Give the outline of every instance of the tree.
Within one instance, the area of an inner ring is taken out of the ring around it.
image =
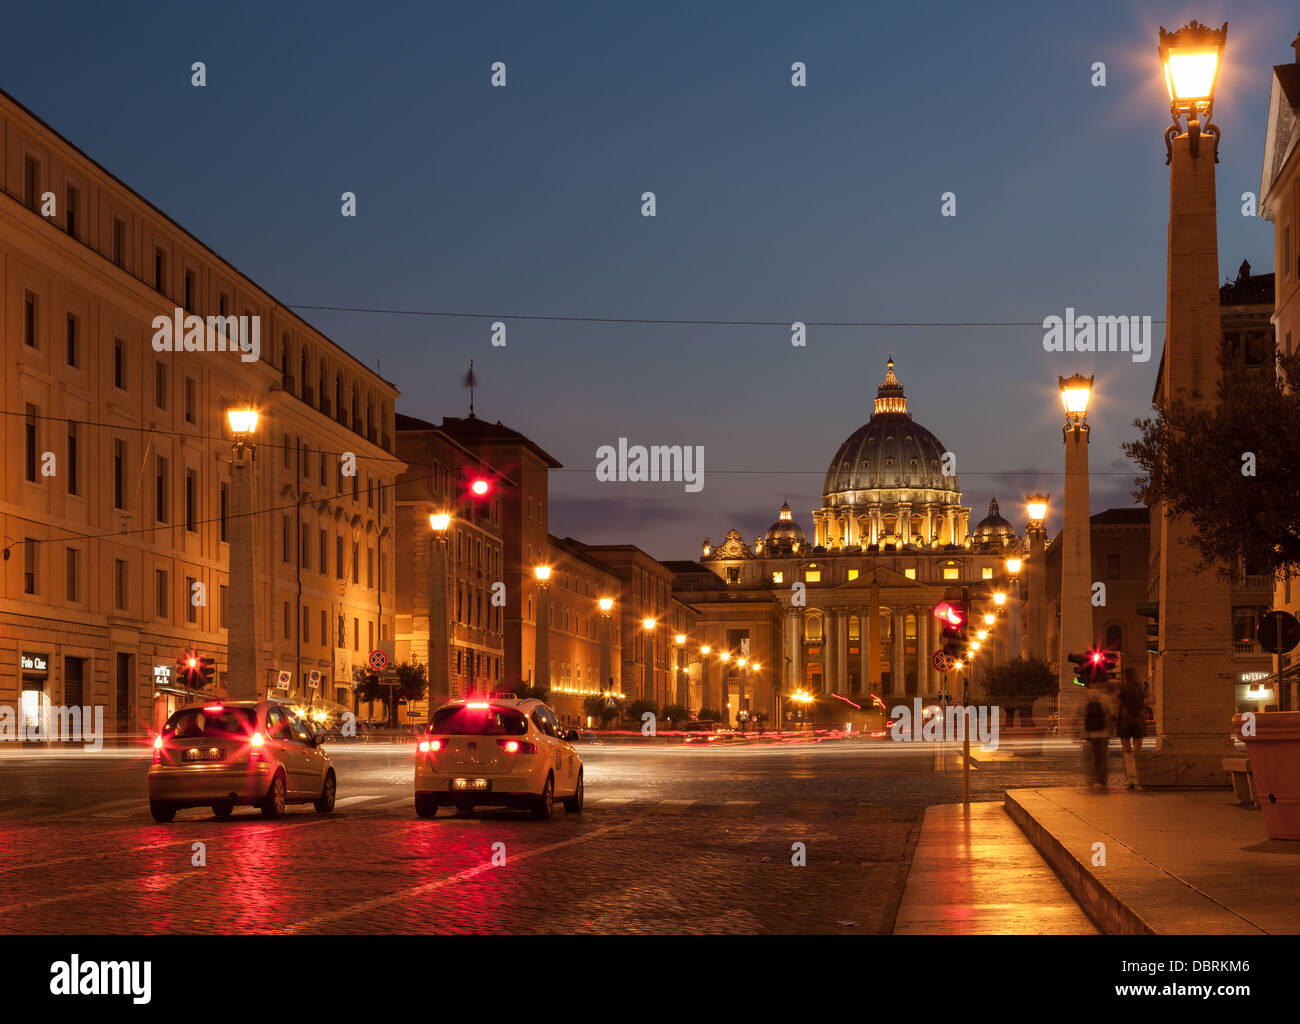
[[[659,717],[657,704],[652,700],[639,699],[629,703],[624,710],[624,716],[640,726],[643,714],[650,712]]]
[[[1237,368],[1224,359],[1216,402],[1196,407],[1177,399],[1151,418],[1135,420],[1140,437],[1122,447],[1142,472],[1133,496],[1151,506],[1163,502],[1174,517],[1187,517],[1195,531],[1187,541],[1198,551],[1201,569],[1216,564],[1219,575],[1231,578],[1239,563],[1251,568],[1247,571],[1277,579],[1300,570],[1300,414],[1300,353],[1277,356],[1277,375]],[[1281,385],[1287,380],[1296,384],[1288,393]]]
[[[697,717],[699,721],[705,721],[720,722],[723,716],[721,710],[714,708],[702,708],[699,712]]]
[[[396,706],[389,703],[393,688],[381,685],[378,673],[355,669],[353,675],[354,681],[353,690],[358,702],[382,701],[386,709],[386,717],[391,723],[396,724]],[[393,666],[398,676],[397,697],[412,700],[424,699],[427,691],[427,674],[425,665],[418,662],[406,662]]]
[[[1058,679],[1048,663],[1040,659],[1018,657],[1007,662],[991,666],[983,679],[989,702],[1001,705],[1008,713],[1009,719],[1018,710],[1032,725],[1032,705],[1037,698],[1057,693]]]
[[[536,699],[549,704],[549,689],[539,687],[528,683],[520,682],[514,686],[510,692],[514,693],[518,699],[522,700],[527,699]]]
[[[616,704],[612,707],[608,705],[605,697],[597,695],[585,697],[583,703],[584,713],[598,720],[602,726],[607,726],[608,722],[620,713]]]
[[[671,725],[678,725],[691,719],[691,715],[688,707],[674,703],[664,707],[662,711],[662,717]]]

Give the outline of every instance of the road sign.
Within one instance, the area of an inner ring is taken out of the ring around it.
[[[383,670],[388,665],[388,656],[381,650],[376,649],[371,651],[368,658],[368,662],[371,669],[378,672]]]
[[[615,709],[617,706],[617,701],[611,696],[607,696],[605,699],[604,706],[608,709]]]
[[[280,688],[287,689],[290,685],[292,677],[292,671],[280,671],[278,674],[278,683]]]
[[[938,671],[946,673],[952,669],[955,663],[955,659],[944,650],[937,650],[932,657],[932,664]]]
[[[1290,613],[1282,611],[1274,611],[1263,616],[1257,631],[1257,637],[1264,650],[1276,654],[1286,653],[1294,649],[1300,642],[1300,622]]]

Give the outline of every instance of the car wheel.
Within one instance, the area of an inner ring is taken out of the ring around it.
[[[318,813],[327,814],[333,812],[336,794],[336,779],[334,773],[331,769],[326,775],[321,794],[314,802],[314,808]]]
[[[415,793],[415,808],[418,816],[424,818],[431,818],[436,817],[438,810],[438,804],[433,793]]]
[[[549,773],[542,792],[536,799],[533,810],[533,816],[541,821],[550,818],[553,812],[554,796],[554,775]]]
[[[279,817],[283,814],[286,803],[286,784],[283,772],[277,772],[273,780],[266,796],[259,805],[264,818],[274,819]]]
[[[176,814],[176,807],[168,803],[158,801],[150,800],[150,812],[155,821],[159,823],[168,823],[172,821]]]
[[[564,803],[566,813],[581,813],[583,808],[584,792],[583,772],[581,768],[579,771],[575,792],[572,797],[565,798]]]
[[[221,801],[211,805],[211,809],[214,816],[218,818],[227,818],[233,813],[234,803],[230,801]]]

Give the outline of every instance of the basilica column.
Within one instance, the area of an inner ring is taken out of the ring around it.
[[[790,651],[790,693],[803,687],[803,678],[802,655],[803,625],[801,613],[796,609],[792,609],[789,617],[791,626],[792,640]]]
[[[944,543],[949,544],[956,544],[956,534],[955,511],[954,507],[950,506],[945,509],[946,535],[944,539]]]
[[[836,670],[834,662],[835,629],[834,624],[834,609],[823,609],[822,663],[823,667],[821,693],[829,692],[829,682]]]
[[[917,688],[919,694],[925,694],[930,692],[930,684],[927,670],[929,663],[928,636],[928,619],[933,617],[923,614],[923,610],[918,606],[913,610],[916,618],[917,672]]]
[[[904,673],[904,613],[901,608],[895,607],[892,614],[893,625],[892,671],[893,679],[890,692],[901,695],[906,693]]]
[[[911,505],[907,502],[903,502],[898,505],[900,543],[905,545],[911,542]]]
[[[838,674],[833,691],[847,696],[848,688],[849,663],[848,658],[848,609],[840,608],[837,612],[837,638],[836,661]]]
[[[927,546],[931,545],[934,539],[933,516],[933,503],[927,502],[924,507],[925,527],[925,541]]]
[[[863,648],[865,652],[864,671],[864,678],[867,691],[885,698],[881,686],[880,657],[880,607],[879,584],[873,580],[870,588],[869,607],[868,614],[863,626],[864,632]]]

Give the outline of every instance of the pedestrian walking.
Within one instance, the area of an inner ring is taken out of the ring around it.
[[[1082,734],[1085,741],[1089,787],[1105,790],[1107,786],[1107,765],[1108,751],[1115,711],[1115,703],[1109,692],[1096,681],[1086,687],[1083,709]]]
[[[1131,790],[1141,790],[1138,766],[1138,758],[1146,733],[1145,707],[1146,701],[1145,687],[1137,681],[1136,675],[1132,669],[1127,669],[1124,683],[1118,695],[1117,733],[1121,740],[1127,788]]]

